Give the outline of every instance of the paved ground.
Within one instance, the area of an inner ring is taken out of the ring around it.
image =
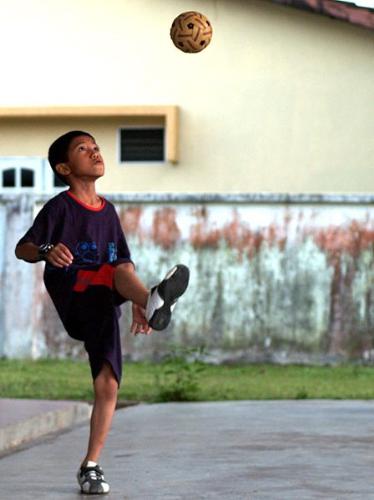
[[[117,411],[101,463],[112,488],[109,499],[159,500],[210,499],[293,500],[316,499],[374,499],[374,403],[354,401],[268,401],[264,402],[189,403],[154,405],[141,405]],[[86,447],[88,428],[86,424],[0,459],[1,499],[61,499],[72,500],[86,497],[79,494],[75,480],[76,469]]]

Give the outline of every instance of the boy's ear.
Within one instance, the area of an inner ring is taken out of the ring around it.
[[[71,169],[70,168],[67,164],[63,163],[58,163],[55,168],[58,173],[62,175],[68,175],[71,173]]]

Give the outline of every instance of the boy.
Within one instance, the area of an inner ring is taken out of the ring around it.
[[[90,434],[87,453],[81,464],[77,477],[82,493],[99,494],[109,493],[109,485],[105,480],[102,468],[97,463],[111,424],[122,374],[122,360],[118,319],[120,315],[119,305],[128,300],[133,301],[131,333],[151,334],[152,329],[159,330],[165,329],[170,320],[172,307],[188,286],[189,269],[182,265],[175,266],[160,284],[150,290],[145,287],[137,276],[117,213],[111,203],[96,194],[95,181],[104,175],[104,162],[99,148],[92,134],[81,131],[71,131],[56,139],[49,149],[48,158],[53,171],[70,188],[48,201],[36,217],[32,226],[16,245],[16,257],[32,263],[45,259],[44,284],[70,337],[83,341],[88,354],[93,380],[95,400],[90,425]]]

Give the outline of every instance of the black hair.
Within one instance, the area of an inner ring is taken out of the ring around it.
[[[91,138],[95,141],[94,137],[89,133],[82,131],[75,130],[66,133],[59,137],[53,142],[49,148],[48,153],[48,160],[55,174],[64,184],[69,185],[66,180],[65,176],[59,174],[56,170],[56,165],[62,163],[68,162],[68,150],[71,143],[74,138],[80,136],[87,136]]]

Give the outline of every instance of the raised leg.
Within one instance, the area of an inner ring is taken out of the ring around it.
[[[119,294],[125,298],[144,308],[146,307],[149,291],[139,279],[135,271],[134,266],[130,263],[125,263],[117,266],[114,276],[114,285]]]
[[[184,293],[187,288],[189,280],[189,270],[184,264],[178,264],[171,269],[160,283],[149,291],[143,284],[137,276],[134,268],[131,263],[126,263],[117,266],[114,275],[114,288],[125,298],[132,301],[138,307],[143,309],[142,314],[144,317],[142,323],[142,332],[148,331],[148,327],[158,330],[162,330],[166,328],[170,321],[172,311],[178,298]],[[144,322],[148,322],[146,326]]]

